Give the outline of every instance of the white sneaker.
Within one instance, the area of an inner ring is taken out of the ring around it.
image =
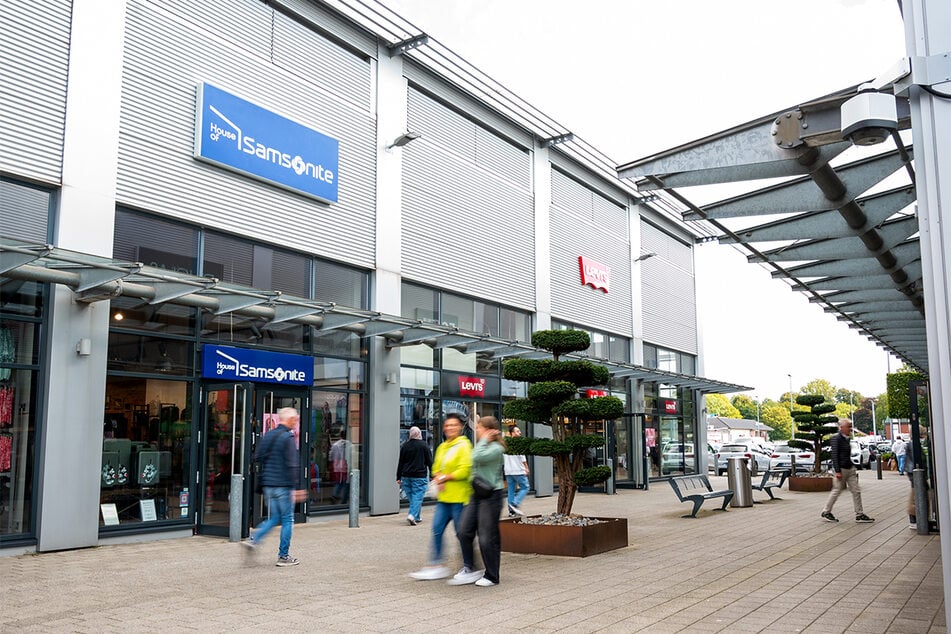
[[[493,582],[484,577],[475,582],[475,586],[484,587],[490,587],[498,585],[496,582]]]
[[[475,583],[483,578],[484,571],[480,570],[473,571],[464,567],[454,576],[448,581],[448,585],[465,585]]]
[[[436,565],[434,566],[426,566],[418,571],[409,573],[409,576],[418,580],[436,580],[445,578],[450,576],[451,572],[448,567]]]
[[[407,523],[412,526],[413,526],[417,525],[418,521],[415,517],[408,513],[407,518]]]
[[[522,516],[524,515],[524,511],[519,507],[518,506],[510,505],[509,507],[510,511],[518,515]]]

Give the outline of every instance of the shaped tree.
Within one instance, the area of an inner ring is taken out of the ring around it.
[[[810,411],[794,411],[792,414],[796,427],[795,437],[788,443],[790,447],[814,452],[815,462],[813,468],[813,473],[818,474],[822,472],[822,465],[831,458],[830,441],[833,434],[838,430],[828,424],[838,422],[838,417],[825,415],[835,411],[835,405],[831,403],[825,403],[825,396],[816,394],[799,395],[796,399],[797,404],[808,407]]]
[[[623,402],[615,397],[580,398],[579,387],[605,386],[611,377],[606,367],[583,360],[562,361],[558,358],[566,353],[586,350],[590,345],[589,334],[576,330],[547,330],[532,333],[532,344],[553,354],[552,360],[510,359],[503,364],[503,375],[505,379],[529,383],[528,398],[512,400],[503,406],[504,417],[527,422],[549,425],[552,429],[552,439],[520,437],[507,439],[508,454],[520,455],[549,456],[553,458],[559,485],[557,513],[570,514],[577,487],[605,482],[612,475],[608,466],[583,467],[583,461],[587,450],[606,444],[603,434],[585,434],[585,422],[616,419],[623,414]]]

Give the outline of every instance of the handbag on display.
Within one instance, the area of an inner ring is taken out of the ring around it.
[[[472,478],[471,483],[473,490],[474,497],[478,499],[486,499],[491,496],[495,489],[488,481],[477,475]]]

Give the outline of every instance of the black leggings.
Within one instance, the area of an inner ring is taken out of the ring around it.
[[[474,570],[474,538],[478,535],[479,546],[485,570],[484,575],[485,579],[499,584],[500,576],[501,540],[498,526],[505,494],[502,489],[497,489],[486,499],[477,499],[473,496],[465,507],[460,522],[458,537],[463,555],[464,565]]]

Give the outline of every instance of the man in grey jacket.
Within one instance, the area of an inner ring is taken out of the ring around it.
[[[296,438],[296,433],[301,417],[296,409],[288,407],[277,411],[279,424],[263,436],[255,452],[255,461],[261,463],[260,477],[264,495],[267,500],[268,516],[244,543],[249,552],[253,552],[272,528],[280,522],[281,528],[277,566],[294,566],[300,563],[298,558],[288,555],[294,522],[294,504],[306,500],[306,490],[297,488],[300,478],[299,453]]]
[[[832,465],[835,472],[835,478],[832,491],[821,514],[822,519],[831,522],[838,521],[832,513],[832,509],[843,489],[848,488],[852,495],[856,523],[872,523],[873,519],[864,514],[856,467],[851,460],[851,447],[850,443],[851,429],[851,421],[842,418],[839,423],[839,432],[831,440]]]

